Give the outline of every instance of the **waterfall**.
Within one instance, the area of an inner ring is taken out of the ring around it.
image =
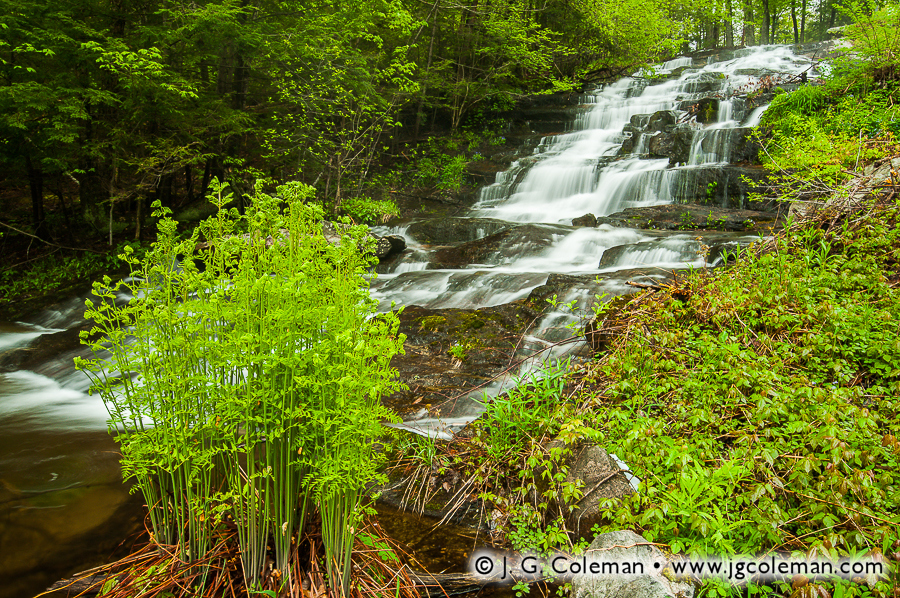
[[[740,126],[735,90],[750,86],[759,79],[751,73],[755,70],[797,74],[808,68],[810,60],[793,54],[789,47],[767,46],[738,52],[734,58],[686,70],[677,77],[653,84],[639,77],[627,77],[592,91],[583,102],[589,109],[576,117],[572,132],[543,140],[540,153],[535,153],[525,167],[518,163],[493,184],[482,189],[472,215],[524,222],[567,222],[587,212],[600,216],[607,215],[628,207],[671,202],[673,196],[665,187],[680,175],[663,176],[662,172],[673,170],[669,160],[646,158],[648,138],[678,126],[693,133],[686,165],[695,167],[726,164],[730,159],[730,149]],[[715,99],[717,113],[708,125],[698,123],[695,116],[681,108],[704,99]],[[611,161],[619,151],[626,126],[656,129],[642,132],[630,155]],[[662,73],[689,66],[690,58],[679,58],[662,65],[656,71]],[[650,117],[672,110],[677,122],[655,126]],[[756,108],[743,126],[753,126],[762,112]]]

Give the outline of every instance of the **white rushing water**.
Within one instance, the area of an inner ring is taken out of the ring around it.
[[[586,280],[599,275],[597,282],[570,287],[559,298],[561,302],[576,300],[586,309],[599,293],[620,294],[633,290],[625,285],[629,277],[614,275],[617,270],[642,267],[646,278],[678,267],[706,265],[702,243],[689,235],[670,235],[603,224],[595,228],[573,228],[570,220],[588,213],[603,217],[626,208],[671,203],[698,185],[697,172],[727,164],[734,135],[759,122],[764,107],[749,108],[736,94],[756,82],[760,74],[801,72],[809,67],[809,59],[793,55],[790,48],[773,46],[739,51],[729,60],[695,66],[690,58],[679,57],[655,68],[656,76],[678,72],[665,80],[629,76],[586,94],[567,133],[543,138],[532,154],[516,161],[480,192],[478,202],[463,220],[471,223],[463,238],[474,244],[485,237],[492,241],[481,248],[469,245],[475,258],[446,262],[456,249],[452,243],[425,242],[411,226],[382,227],[375,232],[405,236],[409,248],[402,256],[383,267],[371,290],[384,310],[393,304],[440,308],[477,308],[502,304],[526,297],[552,274],[582,275]],[[67,420],[100,429],[106,416],[99,398],[86,395],[86,379],[71,368],[72,351],[52,358],[33,372],[11,372],[0,376],[0,426],[8,418]],[[20,349],[79,321],[84,299],[74,299],[25,323],[16,323],[0,328],[0,351]],[[671,122],[647,131],[651,115],[668,110],[691,137],[686,163],[673,168],[668,158],[651,158],[648,153],[654,136],[671,130]],[[527,349],[538,348],[557,336],[575,317],[561,310],[545,314],[522,345]],[[708,124],[699,124],[687,108],[705,98],[717,100],[717,112]],[[623,153],[623,143],[632,135],[631,151]]]
[[[585,101],[586,108],[577,118],[572,132],[544,140],[531,161],[532,166],[522,175],[522,164],[516,164],[492,185],[483,189],[472,215],[522,222],[567,222],[586,213],[604,216],[628,207],[672,203],[671,185],[676,185],[680,172],[670,170],[668,160],[648,160],[640,154],[646,151],[646,134],[642,136],[631,155],[607,164],[621,147],[624,128],[644,115],[673,110],[706,97],[718,97],[720,101],[716,121],[708,125],[696,125],[688,166],[702,166],[726,163],[732,135],[747,115],[747,127],[757,123],[762,110],[743,115],[743,104],[732,100],[735,93],[754,84],[758,79],[753,73],[799,74],[810,66],[810,60],[793,54],[789,47],[772,46],[744,50],[730,60],[709,63],[701,68],[688,68],[677,78],[653,85],[643,78],[624,78],[591,93]],[[656,72],[666,72],[689,65],[690,59],[680,58],[665,64]],[[682,120],[690,116],[681,112]]]

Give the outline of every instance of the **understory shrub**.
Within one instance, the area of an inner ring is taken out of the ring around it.
[[[218,182],[211,199],[220,209],[183,241],[176,236],[176,222],[157,204],[155,216],[160,217],[158,240],[142,261],[126,253],[133,276],[116,284],[108,278],[95,285],[96,305],[88,303],[87,315],[96,325],[82,337],[96,356],[77,364],[91,376],[110,413],[109,429],[121,446],[123,473],[137,484],[147,503],[155,541],[176,547],[181,560],[200,561],[210,548],[211,531],[225,523],[237,525],[245,583],[252,590],[267,573],[267,546],[274,546],[275,568],[287,582],[290,560],[313,508],[320,514],[329,581],[336,592],[346,597],[350,581],[349,558],[365,487],[379,476],[379,458],[373,442],[381,433],[380,420],[394,418],[378,399],[399,386],[388,362],[403,347],[396,314],[375,314],[376,304],[369,296],[364,272],[371,263],[371,248],[363,227],[347,227],[338,245],[329,244],[321,233],[323,210],[304,203],[313,189],[297,182],[278,188],[279,200],[257,191],[244,217],[223,208],[232,198]],[[126,304],[116,298],[123,291],[134,297]]]

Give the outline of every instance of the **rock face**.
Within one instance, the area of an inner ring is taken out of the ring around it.
[[[585,575],[575,576],[572,580],[572,597],[577,598],[690,598],[694,596],[694,586],[686,582],[672,581],[663,575],[667,561],[664,554],[657,548],[640,536],[629,530],[624,530],[598,535],[585,553],[590,557],[623,564],[641,563],[644,573],[635,575]]]
[[[413,412],[422,408],[433,408],[433,413],[445,416],[451,415],[456,403],[448,400],[464,390],[478,385],[507,367],[521,336],[540,313],[524,300],[498,306],[479,309],[448,309],[435,310],[414,306],[408,307],[400,314],[400,332],[407,336],[403,355],[396,355],[391,362],[410,389],[393,395],[384,402],[401,414]]]
[[[475,241],[509,228],[511,224],[505,221],[485,218],[465,218],[450,217],[439,219],[418,220],[410,223],[406,233],[422,243],[438,245]]]
[[[589,444],[576,448],[569,462],[569,470],[566,477],[568,483],[582,482],[583,497],[577,504],[577,509],[567,515],[567,526],[581,537],[590,537],[592,527],[601,522],[601,505],[611,499],[620,499],[635,493],[628,476],[608,454],[604,449],[593,444]]]
[[[596,227],[598,224],[597,218],[592,214],[589,213],[577,218],[572,219],[572,226],[577,227]]]
[[[719,100],[715,98],[703,98],[693,106],[691,111],[694,115],[697,121],[702,124],[709,124],[717,121],[719,109]]]
[[[670,132],[665,132],[659,133],[650,138],[648,142],[648,151],[651,157],[661,158],[665,157],[669,158],[671,167],[672,165],[688,163],[693,135],[692,129],[679,127]]]
[[[372,233],[367,235],[375,241],[375,245],[374,254],[379,260],[383,260],[405,249],[406,245],[405,240],[401,237],[381,237]],[[336,245],[340,243],[342,231],[346,226],[342,224],[323,220],[322,225],[323,227],[322,232],[328,242]]]
[[[665,111],[659,111],[650,116],[646,129],[651,132],[661,132],[670,130],[677,123],[678,119],[677,112],[670,110]]]
[[[673,230],[717,230],[741,232],[754,232],[771,228],[776,224],[778,213],[766,211],[725,209],[720,207],[695,204],[670,204],[666,205],[637,208],[629,208],[606,217],[602,221],[609,224],[649,229]]]

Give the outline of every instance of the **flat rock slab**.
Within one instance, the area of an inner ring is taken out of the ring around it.
[[[669,204],[657,206],[636,208],[629,208],[598,220],[599,222],[619,226],[627,226],[645,229],[684,230],[718,230],[742,232],[768,231],[778,223],[780,215],[776,212],[721,208],[723,207],[694,204]]]

